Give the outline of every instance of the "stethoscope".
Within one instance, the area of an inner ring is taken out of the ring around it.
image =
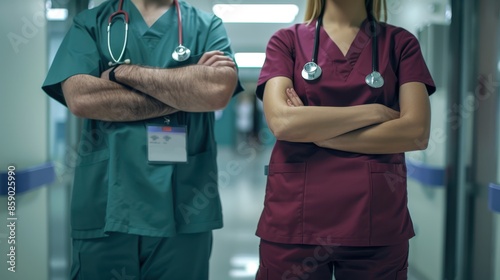
[[[373,29],[372,44],[372,73],[368,74],[365,79],[366,84],[373,88],[381,88],[384,84],[384,80],[382,76],[378,71],[379,67],[378,54],[377,29],[376,20],[369,13],[369,18]],[[322,71],[321,67],[317,64],[320,36],[320,28],[322,25],[323,19],[324,5],[323,10],[318,19],[316,23],[315,36],[315,40],[312,60],[304,65],[302,72],[302,76],[305,80],[312,81],[318,79],[322,75]]]
[[[129,16],[127,12],[123,10],[123,0],[120,0],[118,10],[112,14],[110,16],[108,20],[107,35],[107,42],[108,50],[112,60],[108,64],[109,66],[113,66],[121,64],[129,64],[131,63],[130,59],[126,59],[122,60],[126,49],[128,36],[128,30]],[[125,24],[125,35],[122,49],[118,58],[115,58],[111,49],[110,38],[110,34],[111,26],[115,17],[120,15],[124,15],[121,17]],[[178,37],[179,45],[174,50],[172,54],[172,58],[177,61],[180,62],[187,60],[191,54],[191,50],[183,45],[183,39],[182,18],[180,6],[177,0],[173,0],[175,6],[176,6],[178,17]]]

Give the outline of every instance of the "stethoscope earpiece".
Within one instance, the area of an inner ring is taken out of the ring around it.
[[[130,64],[131,62],[131,60],[130,59],[126,59],[123,61],[111,62],[113,61],[108,62],[108,65],[111,66],[119,65],[124,64]]]

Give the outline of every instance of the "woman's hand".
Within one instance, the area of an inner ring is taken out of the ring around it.
[[[286,89],[287,101],[287,105],[290,107],[297,107],[304,106],[303,102],[301,100],[293,88],[288,88]]]
[[[303,102],[302,101],[293,88],[288,88],[286,89],[287,101],[287,105],[290,107],[299,107],[304,106]],[[313,143],[317,145],[317,146],[321,147],[322,143],[327,141],[319,141]]]
[[[380,118],[380,122],[385,122],[400,118],[400,112],[392,109],[388,107],[381,104],[372,104],[374,109],[377,113]],[[288,107],[298,107],[305,106],[302,101],[293,88],[286,88],[287,102]],[[327,147],[332,144],[335,138],[327,139],[323,141],[318,141],[314,142],[317,146],[322,147]]]
[[[400,112],[392,109],[388,107],[381,104],[372,104],[374,109],[377,113],[381,120],[380,122],[384,122],[392,120],[397,119],[400,117]],[[302,101],[293,88],[289,88],[286,90],[287,98],[287,105],[290,107],[298,107],[305,106]]]
[[[372,105],[377,105],[376,110],[378,110],[378,115],[382,118],[381,122],[385,122],[393,120],[400,118],[400,112],[390,108],[381,104],[374,104]]]

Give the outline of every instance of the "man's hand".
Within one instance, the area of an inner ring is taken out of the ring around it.
[[[230,67],[236,70],[236,65],[233,60],[229,57],[224,55],[224,53],[220,51],[211,51],[203,54],[203,55],[200,59],[197,64],[200,65],[210,66],[217,67]],[[109,75],[112,70],[112,69],[116,67],[114,66],[110,68],[101,73],[101,78],[106,80],[110,80]]]
[[[222,109],[228,104],[238,83],[238,80],[235,62],[223,52],[219,51],[211,51],[203,54],[199,59],[198,63],[174,68],[163,68],[134,65],[122,65],[114,69],[115,78],[113,78],[112,68],[104,71],[101,75],[101,81],[111,80],[129,89],[133,89],[150,97],[168,106],[177,110],[189,112],[208,112]]]
[[[229,57],[224,55],[225,54],[221,51],[211,51],[203,54],[203,55],[200,59],[197,64],[200,65],[210,66],[217,67],[230,67],[234,69],[236,69],[236,65],[234,61]]]

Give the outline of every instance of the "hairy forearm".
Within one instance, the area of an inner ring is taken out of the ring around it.
[[[151,68],[134,65],[124,65],[119,67],[115,71],[115,76],[117,80],[147,94],[152,97],[168,105],[183,111],[194,112],[199,112],[212,111],[224,108],[228,103],[232,96],[237,84],[237,74],[235,69],[231,67],[215,67],[203,65],[192,65],[184,67],[171,69]]]
[[[178,110],[140,92],[128,89],[114,82],[107,80],[98,78],[88,75],[75,75],[66,80],[62,85],[65,98],[69,108],[76,116],[84,118],[101,120],[106,121],[137,121],[167,115],[177,112]]]
[[[276,137],[280,140],[295,142],[315,142],[333,138],[351,131],[385,121],[378,112],[377,104],[362,105],[347,107],[325,107],[319,106],[285,107],[281,107],[282,112],[277,113],[270,126]]]
[[[428,126],[415,123],[408,119],[404,118],[398,119],[350,132],[322,142],[315,143],[321,147],[351,152],[369,154],[389,154],[398,153],[416,150],[423,150],[427,148],[429,136],[429,130]]]

